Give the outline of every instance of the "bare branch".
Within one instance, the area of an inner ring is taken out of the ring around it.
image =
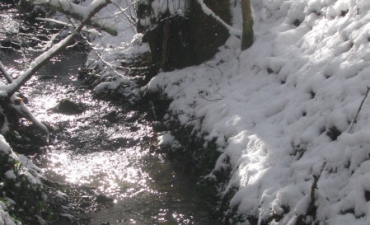
[[[354,126],[355,123],[357,123],[357,118],[359,114],[366,99],[368,95],[370,90],[370,86],[367,86],[367,90],[364,97],[361,102],[356,114],[354,118],[351,123],[347,129],[348,134]]]
[[[126,11],[129,11],[132,6],[135,6],[133,5],[137,2],[133,2],[126,7],[127,8],[122,8],[118,5],[117,4],[112,2],[112,3],[120,12],[118,13],[120,13],[126,17],[126,19],[130,22],[128,22],[130,25],[134,26],[136,25],[136,21],[133,17],[126,14]],[[123,22],[126,22],[127,23],[126,21]]]

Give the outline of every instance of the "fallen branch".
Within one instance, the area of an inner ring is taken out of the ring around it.
[[[59,24],[64,26],[73,28],[74,26],[71,24],[61,21],[53,19],[47,18],[41,18],[37,17],[36,20],[41,21],[49,22]],[[82,30],[90,33],[94,35],[98,36],[102,35],[95,29],[91,29],[83,28]]]
[[[25,104],[25,99],[20,93],[19,95],[21,96],[16,96],[19,94],[14,94],[10,97],[11,107],[13,108],[20,114],[22,115],[33,123],[36,127],[46,133],[46,141],[48,144],[49,140],[49,135],[50,135],[49,131],[45,125],[41,123],[38,119],[36,119]],[[2,72],[6,79],[9,84],[13,82],[12,78],[11,77],[7,72],[5,68],[1,62],[0,63],[0,71]]]
[[[11,103],[11,107],[13,108],[20,114],[29,120],[40,130],[46,133],[46,141],[48,144],[49,140],[49,136],[50,134],[48,128],[42,123],[37,119],[34,116],[29,110],[27,106],[24,104],[23,99],[15,94],[10,98]]]

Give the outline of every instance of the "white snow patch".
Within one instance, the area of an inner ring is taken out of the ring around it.
[[[7,170],[9,171],[5,172],[5,175],[7,179],[16,179],[16,176],[13,170]]]
[[[159,136],[158,139],[158,144],[161,146],[171,145],[174,140],[175,142],[175,137],[169,133],[165,133],[165,134]]]
[[[63,200],[66,200],[68,197],[68,195],[58,190],[56,194],[55,193],[55,197],[59,198]]]

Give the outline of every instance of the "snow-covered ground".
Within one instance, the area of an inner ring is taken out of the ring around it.
[[[161,73],[151,80],[148,87],[152,91],[163,89],[170,98],[174,99],[169,109],[178,114],[182,123],[193,124],[198,131],[207,132],[209,140],[216,137],[222,153],[213,170],[231,167],[231,179],[220,192],[225,194],[231,189],[237,190],[230,202],[230,207],[237,207],[237,213],[245,218],[258,218],[259,225],[273,218],[280,218],[268,224],[293,224],[304,221],[309,224],[314,220],[321,224],[339,225],[354,224],[370,224],[370,99],[365,99],[370,83],[370,1],[364,0],[252,0],[255,36],[255,42],[251,48],[240,53],[240,40],[232,36],[214,59],[201,65],[167,73]],[[236,7],[233,12],[235,27],[240,27],[240,16]],[[365,98],[355,124],[350,125],[355,118],[361,103]]]

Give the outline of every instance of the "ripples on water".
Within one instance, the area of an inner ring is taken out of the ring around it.
[[[142,119],[132,122],[129,118],[138,116],[134,112],[112,103],[92,99],[91,94],[77,79],[78,67],[85,61],[85,54],[73,52],[65,54],[54,60],[38,72],[38,75],[31,79],[21,91],[29,97],[29,105],[38,119],[63,127],[62,131],[51,136],[50,146],[39,162],[39,166],[44,169],[46,178],[52,181],[72,184],[90,188],[114,200],[112,205],[90,214],[91,218],[91,224],[101,224],[105,222],[112,224],[196,224],[203,225],[212,224],[209,219],[209,207],[194,191],[193,181],[187,177],[174,165],[160,155],[152,153],[147,149],[141,147],[141,143],[150,137],[151,129],[147,122]],[[65,98],[69,98],[74,101],[81,102],[88,107],[84,113],[77,115],[65,115],[53,112],[51,109],[56,106],[59,101]],[[13,64],[8,69],[12,75],[17,76],[21,67],[22,61],[15,56],[1,59],[5,65]],[[117,122],[112,123],[103,117],[115,110]]]

